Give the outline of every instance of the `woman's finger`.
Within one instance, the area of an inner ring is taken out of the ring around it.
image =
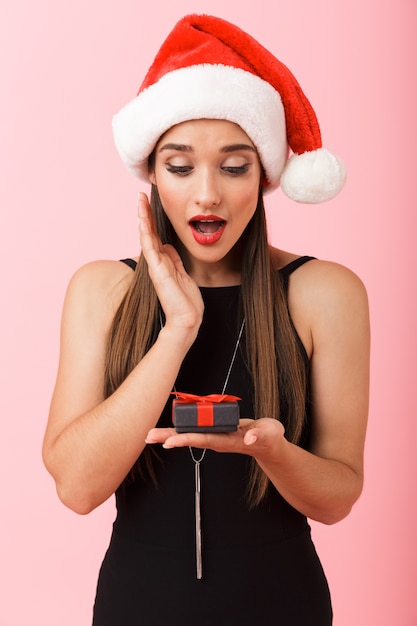
[[[175,428],[152,428],[148,433],[145,440],[146,444],[164,443],[167,438],[176,434]]]
[[[157,263],[160,261],[160,254],[164,252],[164,247],[156,231],[156,230],[149,201],[145,193],[140,192],[138,196],[138,204],[137,206],[140,242],[142,251],[148,264]]]

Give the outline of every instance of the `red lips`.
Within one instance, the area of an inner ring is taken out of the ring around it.
[[[196,215],[189,220],[189,222],[194,238],[199,244],[206,245],[211,245],[217,243],[220,239],[226,227],[226,221],[215,215]]]

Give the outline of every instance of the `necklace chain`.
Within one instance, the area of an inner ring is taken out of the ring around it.
[[[202,579],[202,554],[201,521],[201,488],[200,465],[204,458],[208,448],[204,448],[201,453],[200,458],[197,459],[194,454],[191,446],[189,446],[190,455],[195,467],[195,520],[196,542],[196,571],[197,579]],[[238,335],[236,343],[233,352],[231,360],[222,389],[222,395],[224,395],[227,387],[243,332],[245,324],[245,319],[243,319]],[[161,311],[159,315],[161,329],[163,326]],[[174,383],[173,389],[176,393],[176,388]]]
[[[200,466],[206,454],[207,448],[203,448],[199,460],[195,457],[191,446],[189,446],[189,451],[195,467],[195,529],[196,551],[196,575],[197,579],[202,579],[202,539],[201,516],[201,479]],[[243,332],[245,323],[245,319],[243,319],[234,349],[229,367],[227,372],[222,391],[222,396],[225,392],[235,360],[237,352]]]
[[[229,381],[230,376],[235,360],[237,352],[243,332],[245,324],[245,319],[243,319],[237,339],[232,357],[226,377],[223,387],[222,391],[222,395],[225,394],[226,388]]]
[[[241,339],[243,332],[245,324],[245,319],[243,319],[240,328],[237,339],[232,356],[231,360],[222,389],[221,394],[224,395],[228,384],[231,373],[235,360]],[[163,322],[161,312],[159,314],[160,327],[163,328]],[[176,394],[176,387],[174,383],[173,389]]]
[[[221,394],[224,395],[228,384],[231,372],[233,367],[237,352],[243,332],[245,324],[245,319],[243,319],[239,332],[232,356],[230,364],[228,369],[224,383]],[[206,449],[203,450],[199,459],[196,459],[191,446],[189,446],[190,455],[194,463],[199,465],[203,460],[206,453]],[[176,390],[174,384],[174,392]]]

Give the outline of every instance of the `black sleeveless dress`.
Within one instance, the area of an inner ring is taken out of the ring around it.
[[[194,463],[188,449],[160,450],[161,462],[156,462],[157,486],[140,478],[125,481],[116,493],[117,514],[110,543],[100,571],[94,610],[93,626],[329,626],[333,620],[328,585],[310,536],[310,529],[305,517],[288,504],[272,486],[263,504],[255,508],[248,507],[246,492],[251,457],[235,454],[220,454],[208,450],[201,465],[202,500],[203,579],[196,579],[195,546]],[[222,391],[240,327],[240,286],[214,288],[201,288],[205,309],[204,318],[197,339],[184,360],[176,384],[176,390],[203,395]],[[243,357],[244,339],[238,351],[226,392],[241,397],[241,417],[253,417],[252,389]],[[302,257],[279,272],[286,286],[291,272],[311,257]],[[159,421],[160,426],[172,425],[170,399]],[[298,340],[308,368],[307,355],[297,335]],[[201,451],[195,450],[197,459]]]

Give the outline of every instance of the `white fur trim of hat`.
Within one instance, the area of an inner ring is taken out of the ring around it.
[[[190,15],[180,20],[163,44],[147,74],[136,97],[121,109],[113,118],[113,133],[116,146],[123,161],[130,171],[142,180],[148,181],[148,159],[161,136],[174,125],[193,119],[224,119],[238,124],[250,138],[257,149],[266,177],[264,188],[267,193],[280,185],[284,193],[294,201],[305,203],[320,203],[331,199],[339,193],[346,179],[346,172],[342,160],[322,147],[320,130],[314,111],[291,72],[255,39],[237,27],[221,19],[205,15]]]

